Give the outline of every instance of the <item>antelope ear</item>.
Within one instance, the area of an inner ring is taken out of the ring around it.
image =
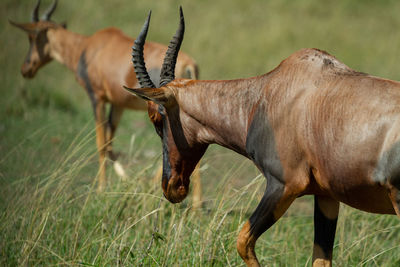
[[[31,23],[18,23],[13,21],[9,19],[10,20],[8,20],[10,24],[16,27],[21,29],[26,32],[31,33],[35,33],[36,31],[36,30],[35,26]]]
[[[164,87],[158,88],[129,88],[125,86],[123,86],[125,90],[126,90],[130,93],[135,95],[147,101],[152,101],[156,103],[164,106],[174,98],[173,94],[168,89]]]

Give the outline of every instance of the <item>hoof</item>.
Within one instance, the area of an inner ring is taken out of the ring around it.
[[[126,173],[122,165],[117,161],[115,161],[113,165],[114,169],[117,174],[122,180],[122,181],[126,181]]]

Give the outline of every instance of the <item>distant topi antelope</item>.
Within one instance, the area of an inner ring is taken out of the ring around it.
[[[116,157],[112,151],[112,141],[124,109],[147,110],[147,105],[145,101],[130,94],[122,89],[122,85],[137,86],[137,79],[135,73],[130,64],[130,48],[135,40],[126,36],[118,28],[108,28],[101,30],[90,36],[85,36],[66,30],[65,24],[58,24],[50,20],[51,16],[56,9],[57,1],[53,3],[40,20],[38,13],[40,4],[39,0],[33,11],[30,23],[17,23],[10,21],[10,23],[26,32],[29,38],[30,48],[21,69],[22,75],[26,78],[33,78],[38,70],[53,59],[63,64],[73,71],[80,84],[86,89],[93,107],[96,124],[96,140],[99,157],[99,175],[98,190],[102,191],[106,185],[106,178],[105,157],[107,156],[115,162]],[[157,85],[163,58],[168,47],[157,43],[148,42],[144,48],[144,54],[149,70],[150,76]],[[198,68],[194,60],[185,53],[179,53],[176,75],[180,77],[198,78]],[[124,171],[117,161],[115,165],[120,175],[124,176]],[[111,104],[110,111],[106,119],[106,102]],[[196,191],[196,198],[200,200],[200,183]]]
[[[191,173],[209,145],[215,143],[230,149],[252,160],[266,178],[267,186],[262,200],[240,232],[237,243],[238,252],[248,266],[260,266],[254,251],[256,240],[280,218],[297,197],[310,194],[315,196],[313,266],[331,266],[333,247],[340,202],[361,210],[375,213],[400,215],[400,83],[354,71],[327,53],[317,49],[303,49],[291,55],[269,73],[251,78],[226,81],[206,81],[182,79],[175,79],[173,72],[184,31],[184,18],[181,10],[180,25],[170,44],[161,73],[161,84],[157,88],[146,75],[142,53],[150,17],[148,17],[134,46],[133,61],[136,73],[143,73],[139,78],[142,88],[126,90],[150,102],[149,114],[163,143],[163,166],[162,187],[166,198],[173,203],[179,203],[187,196]]]

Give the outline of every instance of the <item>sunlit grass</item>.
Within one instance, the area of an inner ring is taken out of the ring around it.
[[[261,175],[253,176],[245,186],[234,186],[228,179],[237,175],[244,166],[237,165],[229,169],[226,176],[220,171],[221,180],[214,183],[214,190],[207,189],[202,210],[193,211],[190,198],[179,205],[172,205],[162,197],[161,188],[152,183],[154,164],[159,159],[157,155],[143,163],[136,173],[131,172],[128,180],[122,181],[110,170],[111,182],[106,191],[100,194],[95,191],[95,175],[92,179],[84,178],[88,166],[93,165],[90,173],[95,174],[96,166],[92,162],[97,156],[94,149],[87,149],[87,143],[94,141],[94,134],[81,132],[61,156],[59,160],[49,163],[47,172],[23,177],[2,188],[3,193],[12,190],[15,194],[8,194],[7,204],[3,206],[1,218],[1,264],[10,266],[21,265],[47,265],[122,266],[240,266],[244,264],[236,253],[236,239],[241,226],[245,222],[260,199],[265,182]],[[362,213],[342,205],[334,253],[336,265],[395,266],[399,263],[399,222],[394,216],[381,216]],[[260,238],[257,247],[257,252],[262,263],[273,266],[310,264],[313,232],[311,198],[307,197],[296,202],[279,222]],[[35,159],[32,153],[29,159],[21,168],[21,173],[25,173]],[[211,161],[205,159],[204,164],[209,165],[215,156],[210,155]],[[205,169],[202,175],[209,177],[209,169]],[[7,157],[13,157],[13,151]]]
[[[0,266],[48,266],[57,265],[92,266],[244,266],[236,251],[236,238],[241,227],[258,204],[265,186],[264,179],[250,162],[239,155],[217,147],[211,147],[202,161],[203,209],[193,212],[190,197],[181,204],[172,205],[163,197],[159,183],[153,184],[153,176],[161,161],[161,145],[145,113],[126,112],[114,143],[129,177],[124,182],[115,175],[110,163],[107,172],[109,183],[105,193],[95,193],[98,166],[92,110],[85,92],[77,83],[72,72],[55,62],[44,67],[33,80],[24,80],[18,72],[28,48],[28,42],[24,33],[12,27],[4,20],[1,25],[0,58],[2,64],[0,93]],[[267,72],[296,50],[306,47],[315,47],[326,50],[351,67],[374,75],[400,80],[399,49],[400,1],[316,1],[312,0],[290,1],[175,1],[138,1],[117,0],[111,1],[60,1],[53,18],[57,22],[66,21],[70,30],[87,35],[107,26],[117,26],[130,36],[137,34],[148,11],[154,10],[149,33],[149,40],[167,43],[176,29],[179,3],[183,5],[187,24],[183,49],[194,57],[200,65],[200,74],[202,79],[227,79],[254,76]],[[363,213],[342,205],[335,242],[334,261],[335,266],[399,266],[400,252],[399,244],[400,236],[399,221],[396,217]],[[297,200],[283,217],[258,240],[256,251],[261,263],[268,266],[310,266],[313,240],[313,197],[304,197]],[[7,0],[0,3],[2,17],[22,22],[28,21],[34,1],[15,1]],[[52,1],[43,0],[44,6]]]

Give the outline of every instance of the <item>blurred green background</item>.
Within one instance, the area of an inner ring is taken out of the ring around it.
[[[173,205],[164,201],[159,185],[152,184],[151,178],[161,161],[161,144],[145,113],[129,111],[125,113],[114,143],[129,174],[128,182],[119,180],[110,166],[107,171],[111,181],[105,193],[98,195],[92,191],[97,171],[97,158],[94,135],[94,122],[90,103],[85,91],[77,83],[72,72],[57,62],[53,62],[41,69],[33,80],[25,80],[20,74],[20,67],[28,50],[28,41],[25,33],[11,26],[7,21],[28,22],[35,1],[21,1],[3,0],[0,4],[1,23],[0,58],[2,65],[0,89],[0,208],[1,215],[0,238],[0,265],[60,265],[113,266],[117,265],[208,266],[239,266],[244,264],[236,253],[236,238],[238,230],[255,208],[265,186],[263,179],[251,162],[225,149],[212,146],[202,161],[203,209],[194,213],[190,208],[190,198],[181,204]],[[149,10],[154,11],[147,40],[167,44],[178,26],[178,6],[183,5],[186,21],[186,30],[182,50],[193,56],[200,65],[200,79],[229,79],[256,76],[271,70],[292,53],[302,48],[314,47],[325,50],[353,69],[389,79],[400,80],[400,32],[400,2],[393,0],[352,0],[330,1],[302,0],[262,1],[216,0],[188,1],[156,0],[71,1],[61,0],[52,18],[57,22],[67,22],[68,30],[87,35],[105,27],[116,26],[133,38],[138,32]],[[334,257],[336,266],[400,266],[399,221],[393,216],[371,215],[342,206],[335,245]],[[312,198],[305,197],[296,201],[285,217],[259,239],[257,252],[262,264],[272,266],[309,266],[312,249]],[[52,1],[42,0],[42,12]]]

